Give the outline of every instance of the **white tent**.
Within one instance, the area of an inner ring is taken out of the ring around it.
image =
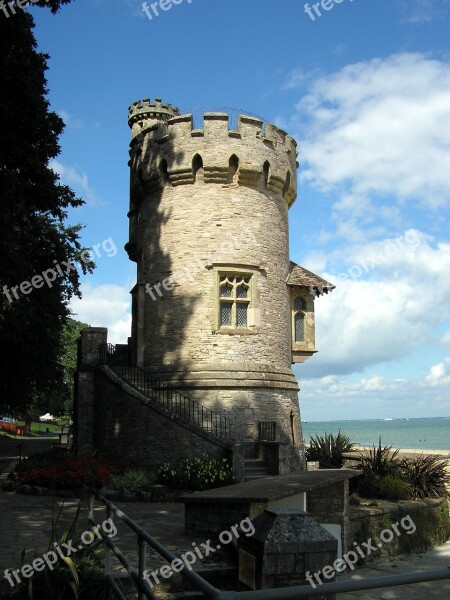
[[[52,421],[55,420],[55,416],[54,418],[50,413],[48,413],[38,418],[42,422]]]

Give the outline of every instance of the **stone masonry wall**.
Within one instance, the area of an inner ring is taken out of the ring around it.
[[[274,421],[277,423],[276,440],[292,450],[284,459],[286,464],[283,465],[282,457],[280,457],[280,473],[291,471],[304,468],[304,455],[297,392],[280,390],[243,388],[239,389],[207,389],[191,388],[185,391],[189,396],[204,406],[229,418],[233,424],[233,439],[237,441],[252,440],[258,439],[258,422]]]
[[[349,487],[349,481],[347,480],[328,486],[307,492],[307,510],[313,518],[322,523],[341,524],[342,553],[347,552],[348,539],[349,517],[348,511]]]
[[[93,446],[98,455],[103,455],[134,459],[151,469],[155,469],[165,462],[177,462],[186,458],[199,456],[204,453],[217,458],[231,457],[226,444],[215,443],[205,435],[198,434],[191,428],[183,426],[169,417],[146,405],[140,400],[137,392],[128,393],[122,386],[115,382],[103,372],[97,372],[95,384],[95,428],[93,438]]]

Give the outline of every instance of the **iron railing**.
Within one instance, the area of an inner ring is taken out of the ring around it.
[[[102,362],[110,367],[125,382],[148,398],[157,402],[159,406],[172,415],[176,415],[185,421],[216,437],[229,442],[232,441],[232,421],[220,414],[204,406],[198,402],[174,389],[165,382],[156,379],[139,367],[129,365],[126,349],[117,351],[116,347],[111,344],[102,344],[100,351]]]
[[[96,526],[101,535],[106,546],[105,567],[105,577],[110,589],[119,600],[128,600],[116,583],[112,573],[112,555],[114,554],[127,571],[135,585],[138,592],[138,600],[148,599],[153,600],[158,599],[144,579],[147,561],[147,545],[157,552],[169,564],[178,559],[173,553],[154,538],[150,534],[124,513],[120,509],[97,492],[93,492],[90,502],[89,519],[92,525]],[[371,589],[392,587],[402,585],[431,581],[450,579],[450,567],[440,569],[366,579],[348,580],[322,584],[314,587],[307,585],[239,592],[233,591],[222,591],[213,586],[199,575],[190,564],[189,569],[185,564],[177,569],[183,578],[188,580],[210,600],[295,600],[301,598]],[[113,524],[113,515],[117,516],[136,534],[139,556],[137,570],[128,560],[107,534],[102,534],[101,530],[94,518],[95,497],[106,506],[107,519]]]

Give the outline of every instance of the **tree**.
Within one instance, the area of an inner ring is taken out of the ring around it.
[[[0,18],[0,240],[0,396],[2,408],[17,412],[33,403],[36,397],[42,397],[64,387],[64,369],[61,360],[64,343],[62,333],[70,315],[68,304],[73,295],[80,296],[79,271],[86,273],[93,270],[94,265],[81,260],[82,248],[79,241],[80,225],[70,226],[66,225],[67,209],[84,204],[70,188],[60,183],[58,175],[49,167],[49,161],[59,154],[58,140],[64,128],[63,120],[48,107],[46,73],[48,55],[36,51],[37,44],[33,32],[34,22],[28,11],[18,10],[14,16]],[[52,13],[71,0],[42,0],[38,5],[51,7]]]
[[[73,319],[69,319],[64,328],[62,334],[62,351],[61,362],[64,373],[64,412],[68,415],[72,415],[73,405],[74,375],[77,365],[78,346],[77,345],[81,330],[90,326],[90,325]]]

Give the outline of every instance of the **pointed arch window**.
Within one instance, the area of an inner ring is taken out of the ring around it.
[[[164,159],[162,159],[159,165],[160,173],[161,178],[163,185],[169,183],[169,178],[167,161]]]
[[[192,167],[194,183],[198,181],[203,181],[204,179],[203,159],[202,158],[199,154],[196,154],[193,159],[192,163]]]
[[[265,161],[264,165],[263,166],[263,174],[265,188],[268,185],[270,176],[270,165],[269,161]]]
[[[237,179],[237,174],[239,167],[239,161],[238,157],[234,154],[230,157],[229,162],[227,177],[227,183],[236,183]]]
[[[289,190],[289,189],[291,186],[291,175],[289,171],[288,170],[286,177],[283,189],[283,194],[282,192],[283,198],[284,198]]]
[[[294,300],[293,305],[293,324],[294,342],[305,342],[305,302],[303,298],[297,296]]]

